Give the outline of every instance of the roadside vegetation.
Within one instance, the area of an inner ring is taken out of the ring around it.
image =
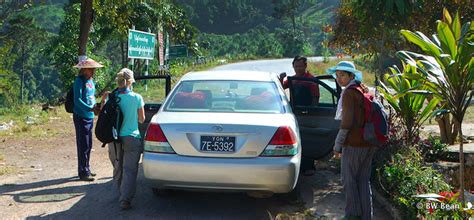
[[[459,13],[453,16],[444,8],[442,20],[438,21],[432,40],[421,32],[414,32],[407,30],[401,30],[402,34],[407,41],[416,45],[421,52],[401,51],[395,53],[402,63],[401,67],[394,66],[390,68],[390,73],[385,74],[378,89],[393,111],[391,118],[391,139],[378,159],[378,184],[400,209],[406,217],[412,218],[425,217],[443,217],[466,218],[474,214],[473,210],[465,210],[464,187],[465,166],[462,135],[462,124],[472,97],[471,89],[474,84],[474,69],[472,56],[474,37],[474,27],[469,20],[462,24]],[[453,160],[447,157],[446,143],[459,143],[459,165],[458,173],[460,177],[457,183],[450,181],[450,177],[442,175],[433,165],[440,161]],[[448,124],[440,125],[440,129],[448,129],[447,133],[442,131],[440,138],[427,137],[425,140],[420,133],[420,127],[430,118],[438,116],[438,123],[446,114],[451,120]],[[455,208],[450,210],[442,209],[428,209],[417,204],[426,204],[427,201],[434,201],[444,205],[448,204]],[[428,200],[415,196],[430,193],[440,194],[441,198]]]

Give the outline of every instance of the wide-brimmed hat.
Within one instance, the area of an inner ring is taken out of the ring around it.
[[[99,68],[103,67],[103,65],[94,60],[90,58],[86,58],[88,59],[81,61],[73,67],[81,69],[86,68]]]
[[[117,81],[124,80],[131,82],[135,82],[134,75],[133,71],[127,68],[122,68],[117,74]]]
[[[350,72],[354,74],[356,80],[362,82],[363,76],[362,78],[362,73],[358,70],[355,67],[354,63],[349,61],[342,61],[337,64],[337,65],[330,68],[326,70],[327,73],[332,75],[335,79],[336,78],[336,74],[335,74],[337,70]]]

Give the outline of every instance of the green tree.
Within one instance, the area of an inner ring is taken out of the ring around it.
[[[98,92],[111,83],[113,71],[126,66],[128,62],[127,55],[127,48],[128,30],[134,25],[137,30],[145,31],[149,28],[151,32],[156,33],[163,27],[165,31],[170,32],[171,42],[176,43],[184,43],[194,49],[195,39],[197,30],[193,28],[187,20],[186,15],[182,12],[180,8],[168,1],[149,0],[149,1],[130,0],[117,3],[111,0],[101,2],[93,0],[93,8],[95,12],[93,27],[87,37],[87,47],[82,46],[81,52],[86,48],[90,48],[86,52],[87,55],[107,64],[105,68],[99,69],[95,78],[98,83]],[[77,62],[75,58],[77,54],[77,39],[81,39],[81,31],[76,27],[80,26],[81,8],[80,2],[73,2],[65,6],[66,16],[58,35],[49,48],[49,53],[52,56],[56,66],[61,71],[61,77],[67,88],[77,72],[71,67]],[[134,66],[137,73],[142,72],[144,65],[144,61],[136,60]]]
[[[32,80],[33,75],[31,70],[34,66],[34,56],[38,53],[39,47],[36,46],[37,42],[43,42],[46,38],[46,32],[36,25],[33,18],[22,14],[18,14],[7,21],[7,25],[5,27],[6,31],[4,33],[6,37],[12,44],[10,54],[16,58],[13,67],[13,71],[19,75],[20,85],[20,92],[19,97],[22,103],[24,103],[28,90],[25,89],[25,82],[30,82],[27,84],[31,89],[33,92],[35,88],[35,80]]]
[[[299,15],[300,11],[300,7],[302,6],[303,2],[303,0],[272,0],[272,2],[274,6],[274,11],[272,15],[276,18],[282,20],[286,19],[290,20],[294,32],[296,32],[296,20]]]
[[[467,20],[472,20],[474,13],[474,5],[471,0],[453,0],[439,1],[436,3],[430,0],[389,0],[385,1],[373,0],[348,0],[342,2],[341,6],[337,11],[336,19],[334,27],[334,36],[331,41],[332,46],[343,48],[350,54],[361,54],[368,53],[376,57],[376,66],[381,72],[387,67],[392,65],[397,61],[393,59],[395,52],[402,48],[406,48],[412,46],[405,43],[399,34],[399,29],[415,29],[419,31],[426,32],[435,28],[433,25],[436,20],[441,17],[441,11],[445,7],[451,10],[458,9],[460,13],[464,15]]]
[[[303,32],[304,31],[298,30],[294,31],[287,29],[277,29],[276,31],[276,35],[280,42],[283,48],[283,56],[286,57],[292,57],[298,55],[307,55],[312,53],[313,52],[309,49],[310,47],[307,38]]]
[[[474,24],[471,20],[461,25],[461,20],[458,12],[453,19],[447,10],[443,9],[443,21],[437,21],[437,32],[431,39],[421,32],[414,33],[405,29],[401,31],[402,35],[410,42],[416,45],[425,54],[420,54],[408,51],[401,51],[397,52],[397,56],[401,58],[404,62],[417,67],[418,71],[422,73],[431,92],[442,100],[445,100],[445,108],[452,114],[459,129],[458,133],[461,140],[459,141],[460,169],[460,189],[462,201],[464,205],[464,159],[462,135],[462,124],[466,110],[469,105],[473,95],[472,89],[474,85],[474,46]]]
[[[19,80],[18,75],[13,72],[13,65],[14,61],[13,56],[10,56],[10,52],[12,47],[11,43],[5,41],[0,48],[0,57],[3,57],[0,60],[0,106],[12,106],[16,103],[19,91]]]

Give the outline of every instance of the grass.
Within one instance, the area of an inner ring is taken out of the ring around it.
[[[334,59],[336,60],[331,60],[327,63],[321,62],[309,62],[308,65],[308,71],[313,74],[316,75],[320,75],[327,74],[326,70],[333,66],[337,65],[338,62],[343,61],[353,61],[349,59]],[[361,71],[363,75],[363,83],[369,86],[373,86],[375,81],[375,73],[371,71],[365,67],[357,64],[356,65],[355,63],[356,69]]]
[[[17,168],[12,166],[0,165],[0,176],[9,174],[14,173],[15,173],[19,170]]]
[[[45,130],[40,126],[49,122],[51,118],[56,117],[62,118],[66,117],[66,113],[62,106],[57,106],[55,109],[47,111],[43,111],[40,105],[24,105],[20,106],[16,106],[11,108],[0,108],[0,122],[7,123],[13,122],[13,126],[7,130],[0,131],[0,137],[5,136],[21,136],[25,133],[32,137],[50,137],[57,134],[60,131]]]
[[[15,173],[17,170],[17,168],[12,166],[8,166],[3,163],[0,163],[0,176],[3,175],[9,174],[11,173]],[[0,154],[0,162],[3,162],[4,160],[4,156],[1,152]]]

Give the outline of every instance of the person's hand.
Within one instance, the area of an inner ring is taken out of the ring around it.
[[[281,74],[280,72],[279,79],[282,80],[287,76],[286,72],[282,72]]]
[[[101,97],[101,101],[104,102],[107,98],[110,93],[109,91],[105,91],[105,93],[104,91]]]
[[[332,156],[336,159],[340,159],[342,155],[342,153],[335,151],[334,152],[334,156]]]
[[[96,116],[97,115],[100,113],[101,107],[99,103],[97,103],[93,108],[92,110]]]
[[[342,146],[336,143],[333,147],[334,154],[334,158],[337,159],[339,159],[341,157],[342,151]]]

